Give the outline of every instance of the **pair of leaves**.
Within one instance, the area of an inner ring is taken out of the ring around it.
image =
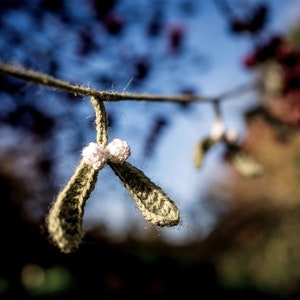
[[[65,187],[61,190],[56,199],[53,203],[47,218],[48,231],[51,239],[59,248],[63,252],[68,253],[72,252],[78,248],[84,235],[82,225],[85,202],[89,197],[95,186],[99,171],[95,169],[90,165],[81,160],[74,174]],[[179,211],[175,204],[164,192],[161,188],[154,183],[140,170],[127,162],[120,164],[108,161],[108,164],[120,179],[125,187],[132,196],[145,219],[158,226],[176,226],[179,222]],[[96,112],[95,126],[97,134],[96,138],[96,142],[106,147],[108,143],[108,133],[107,116],[104,104],[102,100],[92,96],[91,100]]]
[[[194,152],[194,164],[196,168],[200,168],[203,164],[205,154],[217,143],[222,141],[225,142],[227,154],[226,155],[228,161],[234,168],[239,174],[245,177],[255,177],[260,176],[263,172],[263,167],[251,156],[239,147],[239,145],[226,138],[226,134],[225,134],[219,138],[207,137],[199,141],[196,146]]]

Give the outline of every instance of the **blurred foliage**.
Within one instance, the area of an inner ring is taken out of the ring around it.
[[[229,183],[225,183],[218,186],[223,192],[232,195],[231,204],[232,209],[209,237],[207,242],[212,244],[209,253],[216,249],[220,249],[214,257],[214,263],[226,283],[235,286],[254,286],[260,290],[270,290],[289,295],[299,290],[300,278],[300,262],[299,258],[300,248],[300,203],[299,172],[300,166],[299,162],[300,136],[298,130],[273,119],[264,109],[256,109],[248,112],[248,131],[243,146],[250,153],[264,166],[264,172],[259,178],[253,179],[242,178],[228,165],[233,180]],[[217,247],[218,242],[222,244],[221,248]]]
[[[294,48],[298,50],[296,51],[300,51],[300,24],[296,24],[291,30],[288,36],[288,38],[291,42],[292,43]]]
[[[255,52],[248,56],[247,67],[253,68],[262,82],[260,97],[260,103],[253,106],[245,112],[245,119],[247,126],[247,132],[240,146],[264,167],[264,172],[260,177],[254,179],[242,177],[238,174],[232,165],[227,161],[225,166],[232,180],[222,182],[217,186],[218,194],[231,194],[229,211],[203,244],[202,250],[214,264],[225,285],[233,287],[254,287],[258,290],[276,292],[284,298],[293,295],[299,295],[300,279],[300,221],[300,162],[299,158],[300,144],[299,121],[300,85],[298,84],[300,76],[300,53],[297,48],[298,36],[294,34],[294,40],[282,37],[272,37],[265,43],[259,45]],[[282,69],[280,77],[276,77],[277,83],[276,89],[269,90],[270,85],[265,82],[274,79],[265,77],[272,76],[274,70],[271,66],[275,63]]]

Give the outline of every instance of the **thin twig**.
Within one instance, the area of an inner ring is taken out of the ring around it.
[[[124,92],[120,93],[116,92],[99,91],[91,88],[73,84],[63,80],[57,79],[51,76],[35,71],[13,66],[9,64],[2,63],[0,59],[0,72],[22,79],[26,81],[65,91],[76,95],[97,97],[110,102],[125,100],[154,101],[161,101],[182,103],[195,102],[206,102],[219,101],[230,96],[232,97],[254,88],[253,84],[240,86],[226,93],[219,97],[203,97],[191,94],[181,95],[158,95],[144,94],[128,93]]]
[[[252,81],[254,82],[249,82],[245,84],[242,84],[232,89],[221,94],[216,98],[218,99],[222,99],[222,100],[234,98],[243,94],[247,92],[253,91],[258,89],[259,87],[259,83],[256,81]]]

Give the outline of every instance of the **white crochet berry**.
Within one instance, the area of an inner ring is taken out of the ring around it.
[[[220,120],[216,120],[213,125],[212,129],[211,130],[211,136],[213,140],[217,141],[221,139],[225,133],[225,127],[222,121]]]
[[[83,147],[82,153],[83,161],[92,166],[95,170],[99,170],[103,168],[103,167],[107,161],[107,154],[106,150],[103,146],[103,145],[91,142],[89,145],[84,148]]]
[[[231,143],[237,142],[239,137],[237,131],[233,130],[229,130],[231,131],[227,131],[225,134],[226,140]]]
[[[110,142],[106,148],[108,160],[114,163],[118,163],[121,164],[125,161],[127,160],[130,155],[130,148],[127,143],[126,141],[119,139],[115,139],[111,142]]]

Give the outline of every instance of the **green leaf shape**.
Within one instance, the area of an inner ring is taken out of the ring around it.
[[[127,162],[122,163],[124,164],[119,164],[109,163],[110,166],[123,183],[125,187],[132,196],[145,219],[158,226],[174,226],[178,224],[180,219],[179,211],[175,204],[165,193],[162,189],[155,184],[140,170]]]
[[[263,166],[258,163],[254,158],[244,151],[243,150],[239,150],[234,152],[230,155],[230,161],[232,165],[238,172],[240,174],[245,177],[252,178],[261,176],[263,172]]]
[[[203,164],[204,156],[209,149],[215,144],[219,141],[210,137],[206,137],[198,142],[195,147],[194,150],[194,166],[197,168],[201,168]]]
[[[73,175],[65,187],[61,190],[56,199],[53,203],[51,208],[47,217],[47,225],[49,234],[51,239],[63,253],[68,253],[75,251],[81,242],[83,235],[82,222],[85,203],[89,197],[95,186],[97,179],[98,171],[94,169],[89,165],[82,161],[81,160]]]

